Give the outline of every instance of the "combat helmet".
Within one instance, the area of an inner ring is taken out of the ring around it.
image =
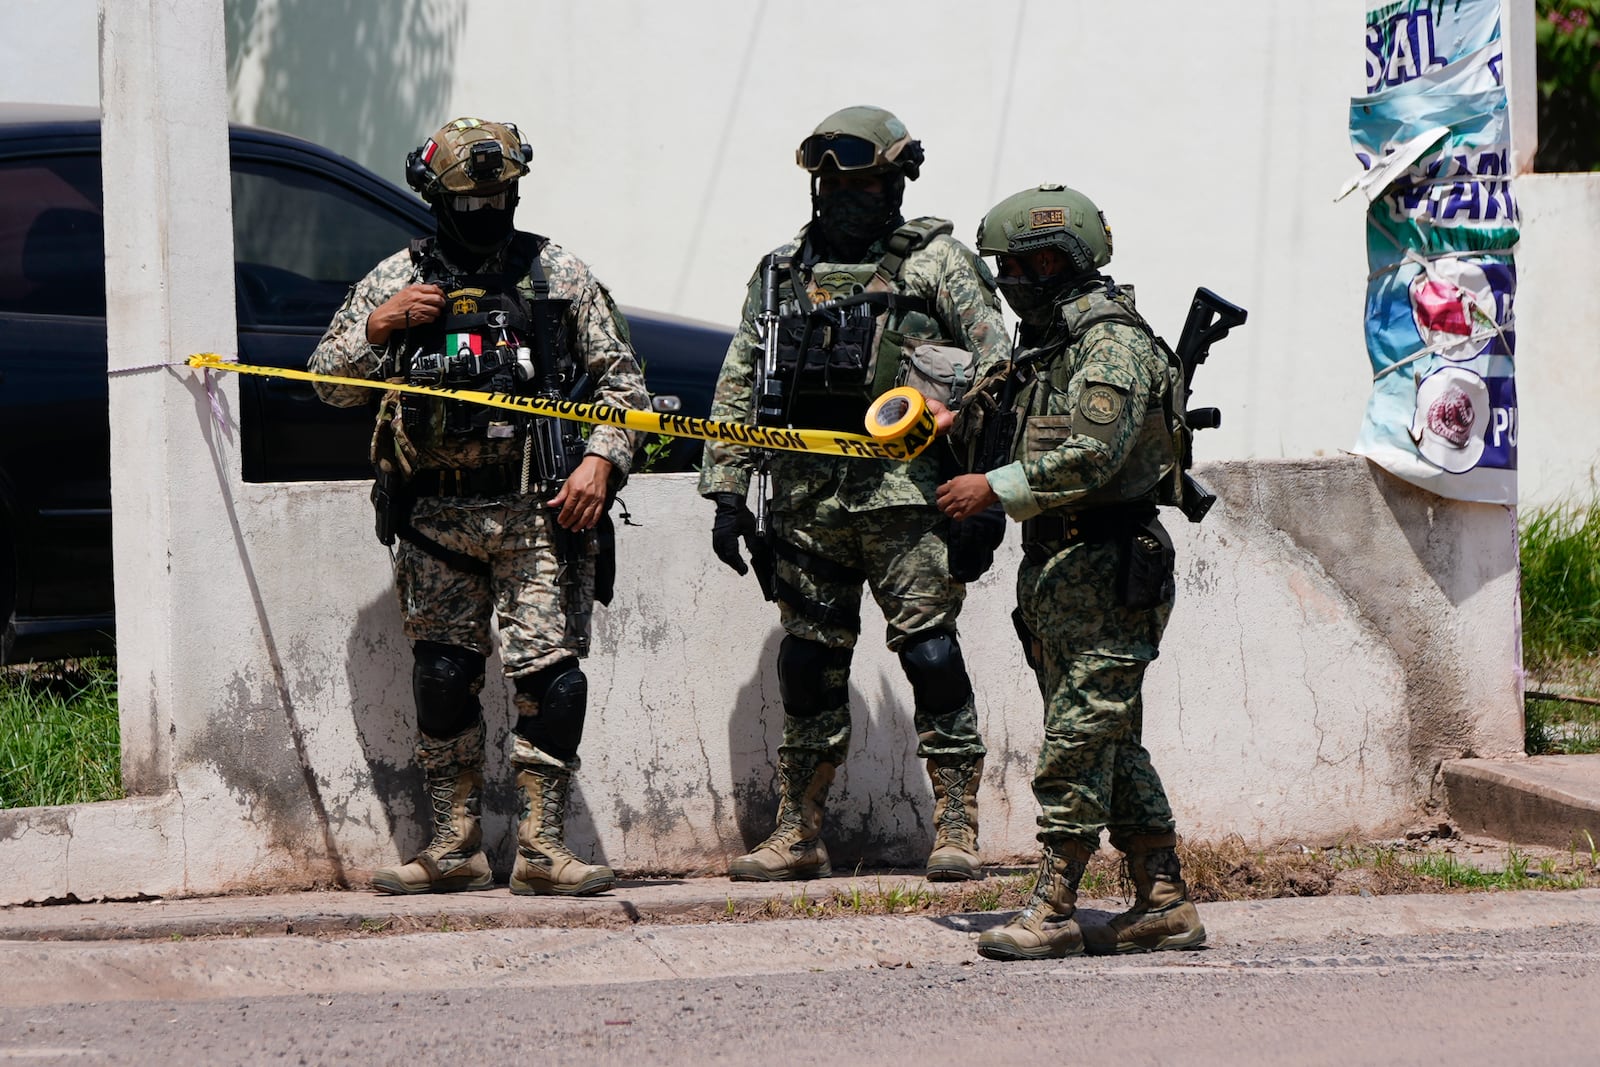
[[[490,196],[506,190],[518,179],[528,173],[532,147],[523,142],[516,125],[463,117],[447,123],[406,157],[406,176],[409,186],[431,202],[448,195]]]
[[[830,165],[842,171],[893,171],[910,180],[917,180],[924,157],[921,143],[911,137],[903,122],[887,110],[872,106],[850,106],[834,112],[822,120],[796,150],[796,163],[815,176]]]
[[[1113,248],[1112,234],[1103,214],[1088,197],[1061,184],[1045,184],[1008,196],[992,208],[979,224],[975,245],[980,255],[1023,255],[1042,248],[1054,248],[1064,252],[1072,266],[1071,277],[1088,274],[1109,263]]]

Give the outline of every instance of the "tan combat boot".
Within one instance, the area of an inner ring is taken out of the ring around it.
[[[1085,934],[1091,953],[1110,954],[1198,948],[1205,943],[1206,933],[1193,903],[1188,900],[1186,886],[1175,850],[1176,836],[1172,833],[1136,835],[1124,843],[1129,873],[1136,887],[1133,908],[1113,918],[1105,927],[1091,927]]]
[[[518,770],[514,780],[522,796],[521,817],[517,834],[518,853],[510,879],[510,891],[517,895],[592,895],[611,889],[616,878],[609,866],[585,863],[564,845],[564,823],[572,773],[577,768],[555,761],[518,736],[511,760]]]
[[[484,727],[481,721],[456,737],[441,739],[420,735],[416,755],[423,772],[431,808],[432,828],[430,844],[414,859],[403,865],[374,871],[370,885],[377,891],[392,894],[490,890],[494,886],[488,859],[481,848],[480,805],[483,782]]]
[[[984,762],[981,757],[975,760],[929,759],[927,764],[935,799],[934,817],[935,839],[926,867],[926,877],[932,881],[954,881],[981,878],[981,866],[978,853],[978,818],[977,793]]]
[[[1030,903],[1004,926],[983,932],[979,937],[978,950],[983,957],[999,960],[1024,960],[1067,957],[1084,953],[1084,936],[1074,917],[1078,886],[1092,852],[1080,842],[1045,845],[1035,889]]]
[[[772,834],[752,851],[731,861],[728,876],[734,880],[766,881],[808,879],[831,876],[831,862],[820,836],[827,792],[835,774],[835,764],[821,761],[815,754],[795,754],[780,752],[778,772],[780,793],[777,825]]]

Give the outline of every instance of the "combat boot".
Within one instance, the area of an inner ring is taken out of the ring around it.
[[[729,877],[734,880],[764,881],[808,879],[831,876],[831,860],[820,836],[827,792],[835,775],[835,765],[821,760],[816,754],[780,752],[778,772],[780,793],[777,826],[770,836],[749,853],[735,858],[729,865]]]
[[[510,891],[517,895],[592,895],[611,889],[616,875],[608,866],[585,863],[564,845],[564,822],[574,767],[552,759],[518,737],[511,762],[519,768],[514,780],[522,798],[520,820],[517,835],[518,852],[510,880]]]
[[[1078,886],[1093,851],[1080,843],[1068,842],[1045,846],[1033,895],[1028,904],[1004,926],[983,932],[978,939],[978,951],[983,957],[999,960],[1024,960],[1067,957],[1082,954],[1084,950],[1084,936],[1074,917]]]
[[[392,894],[490,890],[494,886],[488,858],[481,848],[480,808],[483,785],[484,728],[481,719],[474,727],[454,737],[441,739],[420,734],[416,755],[423,772],[431,809],[431,843],[416,857],[405,865],[373,871],[371,887],[381,892]]]
[[[1105,927],[1091,927],[1085,934],[1091,953],[1111,954],[1198,948],[1206,941],[1206,933],[1193,903],[1189,900],[1175,848],[1176,836],[1170,833],[1133,836],[1125,842],[1126,863],[1135,888],[1134,907],[1110,920]]]
[[[955,881],[981,878],[981,866],[978,851],[978,818],[977,793],[984,762],[981,757],[975,760],[954,758],[931,758],[926,762],[935,798],[934,816],[935,838],[926,866],[926,877],[932,881]]]

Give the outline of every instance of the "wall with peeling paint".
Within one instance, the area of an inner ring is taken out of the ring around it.
[[[1423,815],[1441,758],[1514,754],[1521,748],[1514,523],[1508,508],[1445,502],[1398,482],[1358,459],[1211,464],[1200,471],[1222,500],[1202,527],[1171,517],[1180,560],[1180,601],[1146,689],[1146,738],[1187,835],[1324,842],[1389,833]],[[173,689],[185,694],[170,737],[130,735],[129,748],[165,747],[175,785],[160,795],[100,805],[0,812],[0,901],[201,893],[250,887],[352,881],[420,846],[425,802],[411,759],[409,657],[383,551],[373,539],[362,485],[243,485],[230,479],[214,527],[176,533],[175,556],[204,558],[213,572],[252,574],[250,582],[182,592],[193,613],[175,636]],[[772,770],[782,721],[772,660],[781,635],[774,610],[708,551],[709,506],[694,496],[691,476],[644,476],[623,494],[635,524],[620,526],[618,598],[597,611],[589,725],[568,831],[574,846],[628,873],[713,873],[771,828]],[[831,798],[827,836],[837,865],[918,865],[930,841],[931,788],[913,756],[909,691],[869,612],[850,693],[856,721],[852,753]],[[1041,701],[1007,621],[1018,549],[1013,536],[994,570],[973,586],[961,626],[990,754],[981,795],[984,857],[992,863],[1025,861],[1034,848],[1030,774],[1041,731]],[[491,758],[486,836],[501,878],[511,862],[511,773],[503,758]],[[484,698],[493,752],[507,752],[513,708],[494,659]],[[222,470],[237,470],[236,458],[213,438]],[[192,433],[204,436],[210,415],[196,406]]]

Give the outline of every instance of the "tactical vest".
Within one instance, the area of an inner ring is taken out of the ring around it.
[[[884,256],[873,262],[850,264],[820,261],[809,265],[809,284],[802,282],[802,265],[789,261],[781,288],[777,348],[777,376],[783,384],[789,425],[860,432],[869,403],[902,381],[912,353],[920,344],[949,345],[931,300],[900,293],[900,271],[911,253],[954,229],[950,221],[925,216],[905,223],[889,235]]]
[[[1066,340],[1050,362],[1058,359],[1095,325],[1108,322],[1128,324],[1142,330],[1165,361],[1165,381],[1156,383],[1159,396],[1152,395],[1143,420],[1125,462],[1111,480],[1073,506],[1087,508],[1142,502],[1177,506],[1182,502],[1181,472],[1187,465],[1191,433],[1184,418],[1184,382],[1181,362],[1134,307],[1131,287],[1106,287],[1069,300],[1057,308],[1058,321],[1066,327]],[[1050,413],[1050,398],[1057,393],[1051,366],[1041,364],[1037,375],[1018,399],[1024,414],[1012,454],[1035,460],[1055,449],[1069,437],[1086,433],[1095,437],[1092,414],[1085,413],[1080,402],[1071,413]]]
[[[577,374],[563,332],[570,300],[552,297],[538,257],[546,239],[518,232],[509,250],[504,271],[492,274],[455,274],[438,255],[434,237],[413,240],[409,251],[422,282],[441,286],[446,295],[446,309],[438,320],[405,332],[396,371],[407,384],[460,387],[518,395],[564,396]],[[406,393],[400,399],[406,437],[416,446],[434,447],[447,439],[515,437],[518,415],[487,406]]]

